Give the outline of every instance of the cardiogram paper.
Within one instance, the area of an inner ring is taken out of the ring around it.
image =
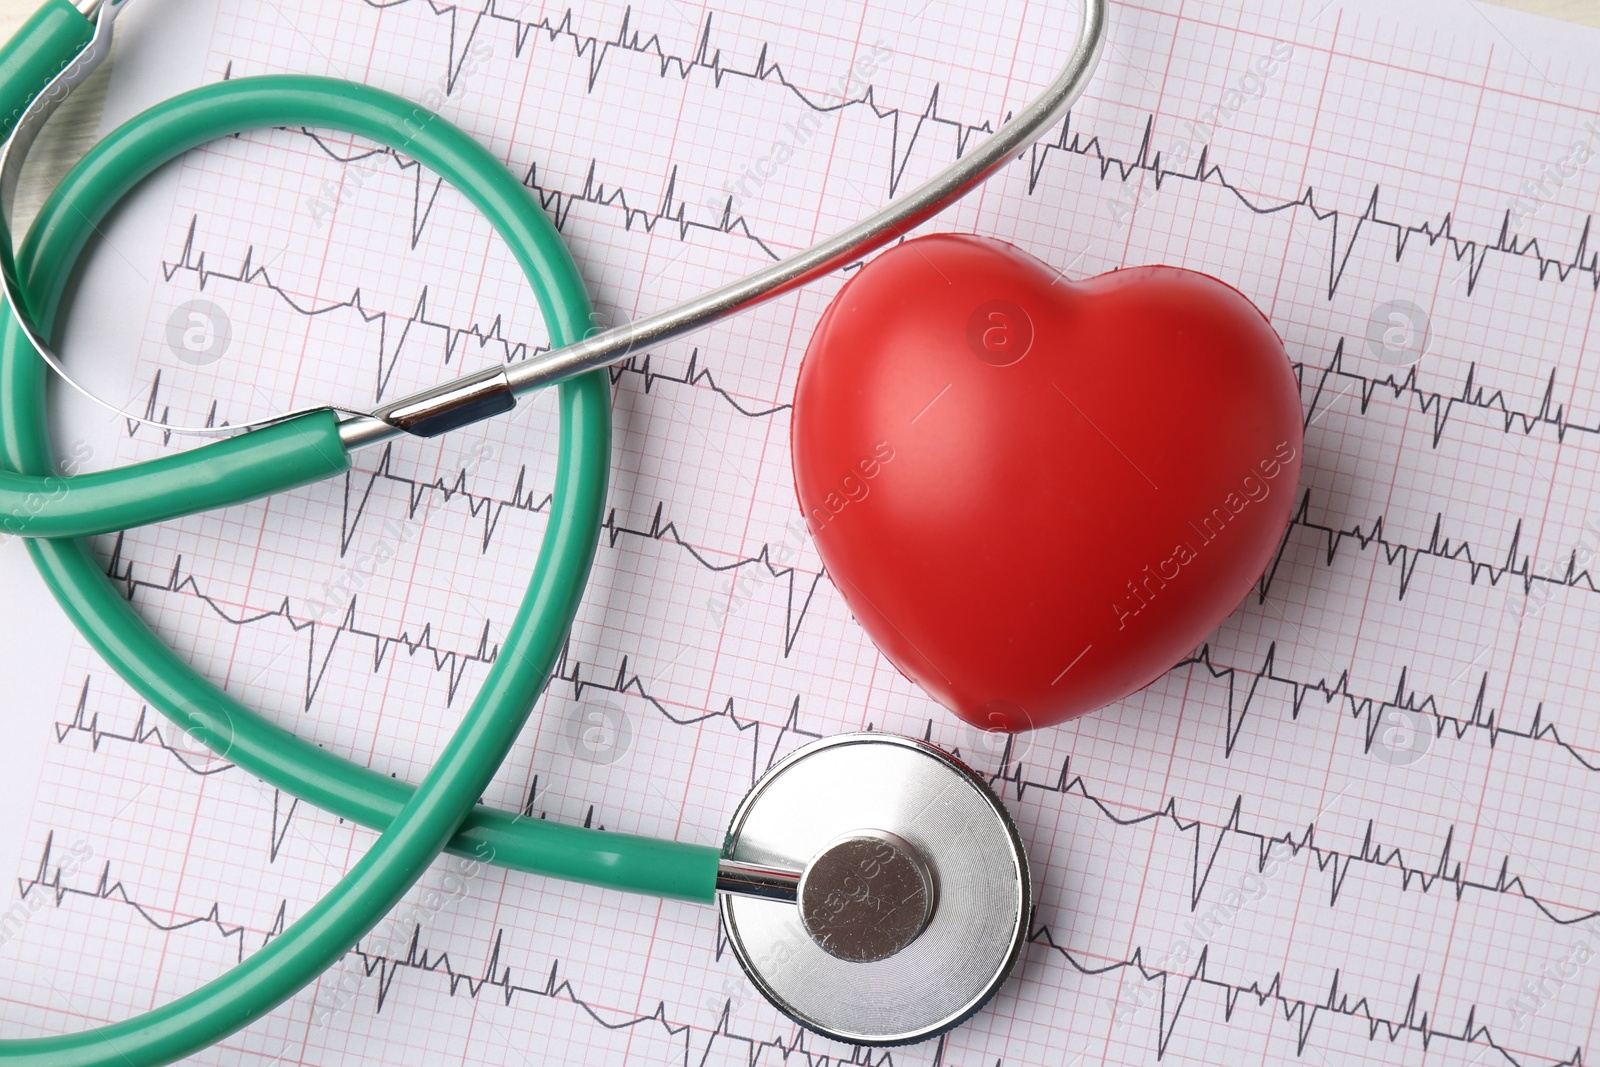
[[[807,1035],[761,1000],[720,940],[714,911],[441,861],[388,923],[316,986],[198,1060],[218,1064],[1219,1064],[1573,1064],[1593,1061],[1600,978],[1600,675],[1600,485],[1594,209],[1600,189],[1600,34],[1453,0],[1404,7],[1338,0],[1283,5],[1116,2],[1101,70],[1068,121],[930,229],[974,230],[1012,241],[1075,277],[1157,260],[1215,273],[1256,300],[1287,342],[1306,412],[1306,469],[1282,549],[1248,601],[1187,660],[1143,693],[1080,722],[996,744],[928,701],[874,652],[828,579],[792,502],[787,408],[806,339],[843,274],[690,338],[634,355],[613,372],[617,437],[607,523],[590,590],[557,676],[485,802],[553,820],[713,844],[754,775],[810,738],[863,727],[929,738],[991,776],[1015,815],[1034,863],[1038,904],[1019,972],[987,1009],[942,1041],[867,1052]],[[1077,11],[1060,4],[602,2],[461,6],[413,0],[201,4],[142,0],[120,49],[107,122],[184,85],[283,70],[356,78],[437,108],[505,159],[568,239],[605,323],[660,309],[832,233],[940,168],[1029,99],[1066,55]],[[332,131],[281,130],[222,141],[168,168],[106,229],[77,298],[68,356],[137,410],[174,421],[224,421],[323,399],[362,409],[457,373],[529,358],[545,341],[537,309],[506,250],[460,198],[406,158]],[[545,525],[557,428],[543,398],[507,420],[361,453],[348,477],[230,510],[98,540],[101,557],[136,608],[210,676],[300,734],[382,772],[418,781],[494,658]],[[259,949],[345,872],[374,836],[293,801],[176,734],[74,636],[69,639],[12,541],[0,554],[24,617],[4,652],[14,874],[0,917],[0,1015],[7,1035],[57,1033],[122,1018],[184,993]],[[182,443],[77,405],[58,433],[60,454],[91,468],[163,454]]]

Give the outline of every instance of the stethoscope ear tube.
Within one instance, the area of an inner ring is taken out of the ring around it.
[[[330,410],[312,412],[236,437],[117,469],[64,476],[33,476],[0,469],[0,532],[11,535],[50,538],[75,537],[114,532],[254,500],[344,473],[351,464],[340,437],[338,414]],[[33,358],[32,347],[19,330],[6,330],[3,345],[24,347],[20,358]]]
[[[388,826],[411,796],[412,786],[342,759],[265,721],[206,680],[144,625],[89,553],[68,542],[35,538],[29,548],[61,605],[109,664],[145,699],[189,733],[206,738],[227,737],[223,755],[251,773],[342,818],[378,829]],[[276,76],[233,80],[180,95],[117,130],[63,180],[18,254],[37,306],[54,316],[62,280],[103,208],[137,179],[192,143],[169,119],[206,111],[207,131],[231,132],[227,116],[237,125],[282,126],[311,122],[321,105],[326,126],[358,108],[384,112],[397,125],[418,111],[407,101],[376,89],[318,78]],[[718,857],[715,849],[523,818],[479,806],[468,817],[451,850],[517,869],[637,892],[709,902],[713,899]],[[579,273],[559,236],[516,177],[479,147],[471,165],[433,150],[446,179],[468,178],[492,195],[481,197],[495,226],[511,215],[517,225],[500,230],[525,271],[557,344],[588,329],[589,307]],[[0,321],[0,467],[38,476],[53,468],[44,406],[45,366],[32,356],[15,323]],[[571,442],[564,435],[558,470],[585,461],[602,493],[609,459],[609,391],[602,375],[559,392],[563,424],[573,426]],[[342,454],[323,450],[332,413],[326,411],[186,452],[201,456],[269,434],[282,437],[280,458],[301,468],[342,463]],[[255,468],[271,466],[272,450],[241,452],[239,477],[262,483],[289,475]],[[426,124],[432,134],[454,129],[440,120]],[[53,281],[45,287],[32,271],[41,270]],[[454,131],[461,144],[476,146],[465,134]]]

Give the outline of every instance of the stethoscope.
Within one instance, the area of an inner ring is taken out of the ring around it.
[[[1027,861],[1014,823],[987,784],[958,761],[926,743],[872,732],[831,737],[801,748],[763,774],[735,812],[721,850],[522,818],[477,804],[546,685],[583,593],[599,538],[609,461],[609,389],[598,369],[804,285],[903,236],[1001,169],[1064,115],[1086,86],[1107,35],[1107,0],[1085,0],[1076,44],[1060,76],[1028,106],[933,179],[841,233],[733,283],[632,323],[597,331],[578,272],[558,234],[519,181],[489,152],[447,121],[394,95],[354,83],[299,75],[229,80],[175,96],[115,129],[65,176],[18,249],[0,239],[4,291],[11,309],[0,345],[0,528],[23,537],[44,580],[88,641],[143,698],[206,747],[283,791],[383,833],[345,877],[307,913],[226,975],[141,1017],[74,1035],[0,1042],[0,1059],[43,1064],[159,1064],[194,1054],[267,1013],[325,972],[380,921],[443,850],[527,872],[719,906],[735,954],[754,984],[789,1017],[823,1035],[870,1046],[917,1042],[951,1029],[980,1009],[1007,979],[1026,939],[1031,894]],[[320,407],[226,428],[162,426],[169,431],[231,436],[173,455],[104,472],[55,477],[45,412],[45,367],[107,407],[73,379],[48,343],[72,265],[102,218],[141,179],[182,152],[219,137],[267,126],[333,127],[404,152],[450,181],[496,227],[536,292],[552,349],[514,365],[464,376],[363,414]],[[520,395],[558,385],[561,435],[551,515],[529,588],[479,694],[425,779],[415,787],[339,758],[263,719],[183,663],[134,613],[80,538],[239,503],[345,472],[352,451],[406,434],[429,438],[512,409]],[[109,54],[114,20],[129,0],[49,0],[0,51],[0,110],[12,124],[0,161],[0,207],[7,218],[22,160],[47,117]]]

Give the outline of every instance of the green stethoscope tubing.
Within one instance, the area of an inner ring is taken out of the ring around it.
[[[676,898],[711,901],[718,855],[714,848],[564,826],[478,807],[476,803],[519,733],[554,668],[582,595],[598,541],[609,461],[609,391],[601,370],[560,385],[561,438],[551,516],[527,593],[478,694],[422,784],[413,787],[331,754],[260,717],[182,662],[134,613],[81,540],[30,538],[28,550],[55,597],[102,656],[144,699],[246,771],[323,809],[384,833],[320,903],[239,966],[190,994],[133,1019],[73,1035],[0,1042],[0,1060],[51,1065],[160,1064],[194,1053],[270,1011],[335,963],[393,907],[442,849],[525,871]],[[493,222],[532,284],[555,344],[570,343],[590,325],[588,297],[561,238],[518,181],[485,149],[455,127],[397,96],[359,85],[312,77],[274,76],[231,80],[180,95],[136,117],[97,145],[60,183],[16,255],[37,322],[53,323],[73,265],[101,218],[128,190],[162,163],[204,142],[251,128],[315,125],[348,131],[397,148],[444,176]],[[0,341],[0,458],[13,472],[43,478],[53,468],[45,406],[45,370],[9,314]],[[295,484],[348,469],[332,413],[320,412],[272,428],[262,444],[306,465],[277,475],[282,484]],[[17,66],[0,54],[0,110],[8,110],[37,85],[18,89]]]

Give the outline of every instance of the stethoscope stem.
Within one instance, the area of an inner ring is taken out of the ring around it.
[[[719,860],[715,886],[716,893],[776,901],[793,904],[797,903],[803,872],[787,868],[766,865],[724,857]]]

